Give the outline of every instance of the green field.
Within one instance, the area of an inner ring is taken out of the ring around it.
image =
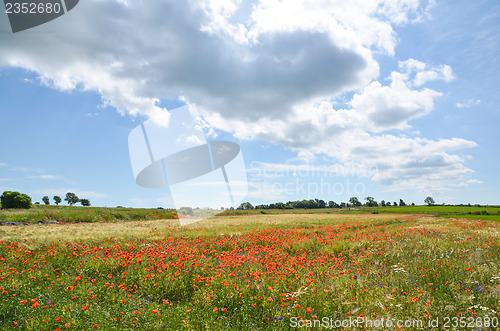
[[[258,209],[250,210],[226,210],[221,215],[274,214],[313,214],[317,213],[322,214],[363,214],[378,213],[431,215],[439,217],[472,219],[483,220],[493,220],[500,221],[500,206],[485,206],[483,207],[475,206],[408,206],[398,207],[370,207],[348,208],[300,209],[270,209],[262,210]]]
[[[176,210],[164,209],[148,209],[130,208],[62,206],[48,205],[33,205],[32,209],[8,210],[0,210],[0,222],[20,222],[33,223],[39,221],[56,220],[64,222],[106,222],[118,220],[168,219],[177,218]],[[428,215],[451,218],[462,218],[482,220],[491,220],[500,221],[500,206],[494,206],[479,207],[474,206],[407,206],[403,207],[362,207],[358,208],[290,209],[271,209],[263,210],[259,209],[247,210],[227,210],[220,212],[219,217],[231,215],[236,216],[240,215],[275,214],[367,214],[376,213],[409,214]],[[214,211],[195,210],[195,215],[202,215]]]
[[[25,330],[113,330],[281,330],[301,326],[331,326],[336,329],[353,330],[428,330],[431,323],[438,323],[436,330],[465,329],[463,323],[475,330],[494,330],[500,328],[500,223],[492,221],[440,218],[424,214],[425,208],[420,208],[419,214],[394,213],[399,208],[389,208],[393,213],[383,210],[376,214],[357,211],[315,210],[309,213],[299,209],[287,214],[273,210],[266,214],[253,210],[249,215],[219,216],[181,227],[175,218],[131,220],[94,220],[87,222],[0,227],[0,326],[4,329],[15,327]],[[336,328],[335,324],[354,319],[357,326]],[[32,209],[31,213],[58,209],[52,207]],[[101,210],[97,208],[92,213],[109,214],[113,208]],[[74,213],[89,208],[63,208]],[[142,210],[147,215],[157,210]],[[9,212],[0,211],[1,218]]]
[[[62,206],[50,205],[33,205],[32,209],[14,209],[0,210],[0,222],[13,222],[34,223],[38,221],[44,221],[53,220],[64,223],[69,222],[114,222],[118,220],[123,220],[166,219],[178,218],[175,210],[159,209],[120,208],[92,207]]]

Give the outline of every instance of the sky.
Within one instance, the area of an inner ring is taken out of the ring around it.
[[[287,0],[238,1],[234,0],[173,1],[84,0],[62,17],[28,30],[12,33],[6,13],[0,13],[0,191],[18,191],[30,195],[34,201],[72,191],[95,206],[174,207],[169,188],[147,188],[136,185],[128,143],[131,131],[149,119],[167,131],[175,108],[193,104],[210,131],[206,140],[226,140],[239,143],[249,186],[245,200],[255,204],[318,198],[339,203],[353,197],[422,204],[429,195],[438,203],[499,204],[498,148],[500,115],[500,5],[499,1],[339,0],[335,1]]]

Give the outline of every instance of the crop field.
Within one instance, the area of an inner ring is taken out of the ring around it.
[[[437,330],[453,329],[494,330],[500,328],[500,223],[489,220],[454,219],[401,213],[357,214],[314,213],[308,214],[286,214],[282,213],[216,217],[181,227],[177,219],[152,219],[28,225],[30,226],[0,226],[0,325],[3,329],[44,330],[155,330],[267,330],[331,328],[341,330],[429,330],[431,324]]]

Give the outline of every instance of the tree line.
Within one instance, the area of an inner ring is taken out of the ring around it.
[[[0,197],[1,209],[20,208],[28,209],[31,208],[32,202],[31,197],[25,194],[17,192],[11,191],[4,191]],[[64,199],[69,205],[73,206],[79,202],[82,206],[91,206],[89,199],[80,199],[76,194],[72,192],[67,192]],[[58,205],[62,202],[61,196],[54,196],[53,199],[55,204]],[[48,196],[44,196],[42,200],[45,205],[50,205],[50,199]],[[35,202],[35,204],[39,204],[39,202]]]
[[[83,206],[91,206],[90,200],[86,199],[80,199],[75,193],[69,192],[65,195],[64,201],[66,201],[71,206],[76,204],[79,203]],[[57,196],[54,196],[53,199],[56,205],[58,205],[62,202],[61,197]],[[42,200],[46,205],[50,205],[50,200],[48,196],[43,196]]]
[[[241,210],[262,209],[310,209],[333,208],[348,208],[365,206],[370,207],[375,207],[382,206],[380,207],[395,206],[408,206],[403,199],[399,199],[399,202],[393,202],[382,200],[378,203],[373,197],[369,196],[363,200],[367,201],[363,204],[357,197],[351,197],[348,202],[342,202],[338,203],[334,201],[325,201],[320,199],[316,199],[289,201],[285,203],[279,202],[268,204],[261,204],[254,206],[249,202],[243,202],[237,209]],[[434,205],[435,201],[432,197],[428,196],[424,201],[428,206]],[[413,202],[409,205],[414,206]]]

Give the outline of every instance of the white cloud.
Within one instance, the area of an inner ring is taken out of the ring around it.
[[[318,178],[321,177],[356,176],[363,177],[372,176],[373,169],[367,169],[361,164],[357,164],[353,162],[342,164],[338,163],[334,164],[326,164],[318,165],[311,159],[305,158],[301,159],[289,160],[285,163],[253,162],[248,170],[247,169],[249,176],[260,179],[290,177],[301,177],[299,178],[314,177]]]
[[[281,186],[273,186],[273,184],[266,182],[249,182],[249,188],[247,196],[248,199],[256,199],[266,201],[278,201],[286,197],[284,190]]]
[[[52,180],[59,179],[62,177],[58,176],[50,175],[44,174],[46,175],[38,175],[28,176],[29,179],[37,179]]]
[[[17,166],[12,168],[11,169],[11,170],[16,171],[28,173],[40,173],[45,172],[45,169],[41,168],[37,168],[21,167]]]
[[[205,143],[197,136],[195,135],[182,135],[177,138],[177,143],[182,144],[188,145],[191,146],[195,144],[198,145]]]
[[[391,0],[383,2],[380,6],[379,13],[384,14],[391,19],[391,21],[399,25],[404,24],[409,22],[413,23],[417,23],[422,22],[423,19],[429,17],[429,11],[435,4],[434,0],[423,1],[415,0]]]
[[[462,103],[456,103],[457,108],[470,108],[471,106],[478,105],[481,103],[481,100],[477,99],[478,100],[471,99],[469,99]]]
[[[20,67],[37,73],[41,82],[45,85],[67,91],[75,89],[94,90],[101,94],[104,104],[115,107],[121,114],[146,115],[163,124],[168,124],[168,114],[159,99],[183,97],[210,111],[219,113],[226,117],[241,117],[253,120],[263,117],[279,118],[297,104],[314,98],[335,96],[343,92],[362,87],[378,75],[378,64],[372,57],[373,51],[393,54],[397,39],[391,25],[408,23],[425,16],[427,3],[413,0],[385,1],[312,1],[294,0],[286,1],[264,0],[251,2],[210,0],[182,2],[176,1],[150,1],[146,7],[136,2],[87,0],[66,16],[36,28],[38,33],[1,34],[0,66]],[[6,17],[2,14],[0,27],[7,27]]]
[[[255,163],[249,170],[250,176],[259,181],[271,181],[296,175],[300,177],[311,177],[354,176],[371,178],[375,182],[382,184],[390,191],[396,191],[414,189],[422,193],[432,192],[441,193],[460,183],[478,183],[475,179],[465,180],[475,173],[464,165],[465,157],[453,154],[452,151],[475,147],[475,143],[460,138],[444,139],[435,141],[421,138],[408,138],[391,135],[372,135],[365,133],[364,135],[346,136],[339,137],[336,141],[328,140],[315,148],[317,154],[322,153],[327,154],[332,165],[322,166],[315,165],[311,162],[301,162],[294,164]]]
[[[471,185],[476,185],[483,184],[483,182],[479,180],[475,179],[470,179],[464,182],[461,182],[455,186],[459,187],[465,187]]]
[[[361,113],[367,120],[367,127],[371,130],[376,132],[391,129],[405,129],[409,128],[408,121],[422,116],[430,112],[434,107],[434,99],[442,94],[430,89],[412,90],[405,79],[404,75],[396,72],[392,73],[390,86],[383,86],[380,82],[376,81],[372,83],[363,90],[362,93],[354,95],[351,104],[354,110]]]
[[[419,87],[430,81],[435,80],[443,80],[448,83],[455,79],[452,68],[448,65],[442,65],[434,67],[426,64],[420,61],[414,59],[410,59],[399,63],[399,67],[404,74],[404,79],[410,82],[414,87]],[[413,79],[409,79],[413,76],[414,75]]]
[[[31,179],[35,179],[52,180],[61,179],[64,177],[55,175],[45,174],[46,170],[42,168],[35,168],[19,166],[15,166],[17,167],[12,167],[10,170],[18,172],[21,172],[29,174],[26,178]]]
[[[384,133],[388,130],[404,130],[410,128],[409,122],[413,119],[424,116],[433,110],[435,98],[441,96],[440,92],[412,84],[419,73],[436,71],[419,61],[409,60],[400,65],[401,72],[395,71],[389,76],[390,84],[385,86],[376,80],[354,96],[349,103],[351,109],[333,109],[333,102],[320,100],[296,107],[293,113],[281,120],[262,120],[251,124],[237,121],[228,120],[214,115],[209,121],[220,127],[232,127],[239,138],[268,140],[284,146],[303,154],[322,155],[327,155],[333,163],[325,172],[350,173],[354,164],[358,166],[356,176],[368,176],[374,181],[385,185],[391,190],[416,189],[423,192],[428,191],[441,192],[472,175],[473,171],[465,166],[468,156],[452,154],[458,150],[475,147],[476,143],[458,138],[431,140]],[[305,162],[299,165],[281,164],[274,165],[264,164],[259,167],[261,177],[281,175],[288,176],[291,170],[298,171],[306,169],[310,165]],[[444,74],[432,78],[446,81],[449,77]],[[268,172],[263,174],[262,170],[267,168]]]
[[[308,151],[324,152],[317,148],[322,145],[322,141],[328,141],[331,150],[336,148],[340,144],[331,141],[346,139],[353,136],[363,136],[371,132],[377,133],[389,130],[397,129],[402,130],[410,128],[409,121],[423,116],[434,110],[434,99],[441,96],[440,92],[427,88],[421,88],[417,89],[413,87],[414,76],[429,71],[424,63],[414,60],[410,60],[400,63],[401,72],[395,71],[389,75],[390,85],[383,85],[378,81],[373,82],[354,95],[351,100],[346,102],[352,108],[342,109],[334,109],[332,101],[324,99],[317,99],[296,104],[290,112],[284,114],[278,119],[264,117],[260,119],[250,122],[244,120],[224,117],[217,113],[204,113],[205,117],[211,124],[220,129],[230,129],[238,137],[244,139],[258,139],[270,141],[301,152]],[[445,76],[439,76],[434,79],[446,80]]]
[[[396,42],[396,38],[391,24],[405,24],[412,20],[410,16],[420,19],[427,9],[421,7],[421,1],[408,0],[396,1],[371,1],[355,0],[347,2],[342,0],[330,1],[316,0],[312,1],[291,0],[287,1],[268,0],[258,2],[251,16],[251,25],[247,34],[250,40],[257,39],[263,33],[281,31],[314,30],[329,34],[336,44],[349,49],[365,47],[393,55]]]
[[[149,200],[137,197],[134,197],[129,199],[130,203],[132,204],[131,207],[138,208],[150,208],[151,206],[151,201]]]
[[[397,129],[402,130],[411,128],[409,121],[423,116],[434,110],[434,99],[441,96],[440,92],[420,86],[432,80],[450,81],[453,76],[451,68],[447,66],[431,67],[422,62],[411,59],[400,63],[401,72],[395,70],[388,78],[391,84],[383,86],[379,81],[375,81],[353,96],[349,103],[351,109],[333,109],[333,102],[325,100],[317,100],[296,105],[291,113],[281,119],[270,119],[266,118],[250,123],[242,121],[224,118],[217,114],[208,115],[209,122],[220,128],[232,128],[235,135],[244,139],[258,139],[270,141],[287,147],[310,158],[314,155],[327,154],[335,164],[327,170],[338,172],[341,168],[345,174],[356,164],[359,168],[355,174],[359,176],[369,176],[376,182],[386,185],[392,190],[416,189],[422,192],[428,191],[441,192],[447,190],[456,183],[473,174],[472,170],[464,166],[468,155],[458,156],[450,153],[454,151],[477,146],[474,142],[457,138],[437,140],[431,140],[420,138],[408,138],[403,135],[379,134],[385,131]],[[280,168],[290,169],[291,165],[276,165]],[[298,170],[304,169],[304,165],[292,167]]]
[[[63,198],[66,194],[66,193],[70,192],[74,193],[80,198],[104,198],[108,197],[108,195],[104,193],[95,192],[93,191],[81,190],[73,188],[45,188],[47,189],[42,189],[35,192],[37,194],[48,195],[52,196],[53,195],[57,195]]]
[[[0,163],[0,167],[5,167],[8,165],[5,163]]]
[[[476,143],[457,138],[434,141],[421,138],[407,138],[390,135],[373,136],[367,135],[363,138],[344,142],[345,146],[342,150],[341,159],[363,163],[366,167],[375,169],[372,179],[376,182],[389,186],[392,190],[416,189],[422,192],[431,191],[435,192],[445,190],[455,183],[473,174],[472,170],[464,166],[465,158],[449,153],[455,150],[475,147]]]
[[[392,27],[424,20],[434,1],[404,0],[347,1],[301,0],[264,0],[249,2],[237,0],[169,1],[149,1],[146,7],[141,2],[87,0],[66,16],[37,28],[38,33],[1,34],[0,66],[20,67],[37,73],[42,83],[50,87],[68,91],[77,89],[98,91],[105,104],[115,107],[121,114],[145,115],[164,125],[169,122],[169,114],[161,104],[160,99],[180,99],[195,103],[208,122],[219,129],[232,132],[241,139],[259,139],[281,145],[303,155],[326,155],[344,167],[352,162],[379,169],[373,180],[397,188],[437,189],[462,180],[473,172],[464,165],[466,158],[450,153],[458,149],[473,147],[475,143],[461,139],[430,140],[385,133],[389,130],[408,130],[411,120],[424,116],[434,109],[434,100],[442,93],[422,86],[433,80],[451,81],[454,77],[452,69],[447,65],[434,66],[412,59],[400,63],[398,70],[389,75],[390,85],[384,85],[378,80],[379,66],[374,57],[375,52],[393,56],[398,37]],[[355,93],[344,108],[334,109],[332,101],[344,97],[343,92]],[[7,26],[6,15],[0,15],[0,27]]]

